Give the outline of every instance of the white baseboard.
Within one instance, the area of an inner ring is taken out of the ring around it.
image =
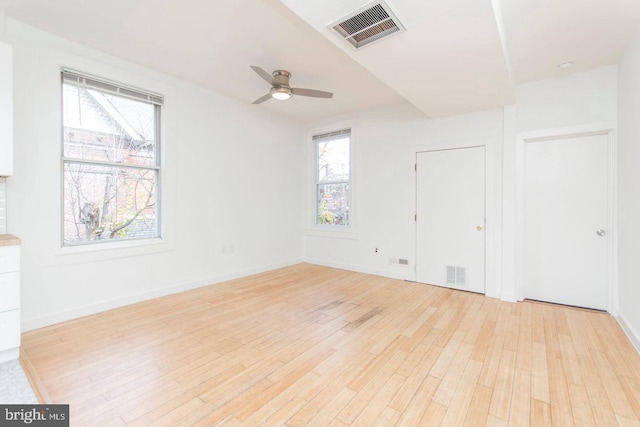
[[[614,317],[638,353],[640,354],[640,336],[629,324],[625,319],[623,315],[618,312]]]
[[[518,302],[518,300],[515,294],[509,293],[502,293],[500,297],[501,302],[502,301],[514,303]]]
[[[6,362],[6,361],[18,359],[20,355],[20,351],[19,346],[18,348],[8,349],[10,350],[5,350],[0,352],[0,363]]]
[[[345,270],[368,274],[401,280],[413,280],[408,277],[408,273],[369,268],[360,266],[314,258],[303,258],[302,262]]]
[[[287,261],[222,275],[190,282],[128,296],[94,304],[75,309],[49,315],[33,319],[23,320],[21,324],[22,332],[25,332],[36,329],[94,314],[116,308],[164,296],[215,284],[239,278],[287,267],[304,262],[304,259],[294,259]]]

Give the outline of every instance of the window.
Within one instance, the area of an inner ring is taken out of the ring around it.
[[[160,116],[163,99],[159,96],[67,70],[62,70],[63,137],[62,158],[63,214],[62,239],[64,247],[92,243],[155,238],[160,237],[159,199],[160,158],[159,154]]]
[[[349,129],[313,136],[316,152],[316,225],[342,226],[346,227],[350,225],[350,139],[351,131]]]

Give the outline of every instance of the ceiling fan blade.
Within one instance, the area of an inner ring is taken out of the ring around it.
[[[333,94],[334,93],[317,90],[301,88],[292,88],[291,90],[294,95],[322,98],[332,98]]]
[[[260,104],[266,101],[267,101],[272,98],[271,94],[267,94],[254,101],[252,104]]]
[[[267,72],[260,67],[251,65],[250,68],[251,68],[261,77],[267,82],[271,85],[273,85],[273,79],[272,75]]]

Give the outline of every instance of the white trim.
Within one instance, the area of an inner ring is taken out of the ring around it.
[[[621,313],[617,313],[614,317],[629,340],[635,349],[640,356],[640,334],[632,328]]]
[[[496,191],[500,211],[497,220],[501,226],[499,230],[499,242],[496,247],[497,262],[496,267],[496,289],[499,290],[500,299],[509,302],[517,302],[514,283],[515,271],[515,174],[516,167],[514,161],[516,145],[516,138],[517,110],[516,105],[508,105],[503,108],[502,123],[502,137],[497,158],[499,172],[498,187]]]
[[[20,355],[20,347],[10,349],[6,350],[0,352],[0,363],[1,363],[12,360],[18,359]]]
[[[133,304],[202,287],[218,284],[227,281],[291,266],[304,262],[302,259],[298,258],[278,263],[212,277],[155,290],[132,295],[122,298],[118,298],[108,301],[89,305],[79,308],[54,314],[32,319],[23,320],[21,324],[22,333],[36,329],[94,314],[108,310]]]
[[[484,295],[492,297],[500,297],[501,285],[495,281],[500,277],[496,270],[497,263],[495,258],[500,251],[498,249],[502,243],[497,240],[500,235],[501,225],[498,221],[499,217],[496,212],[495,203],[496,186],[498,184],[494,175],[496,166],[496,153],[495,140],[488,138],[473,140],[461,140],[441,141],[430,144],[420,144],[409,147],[408,159],[409,175],[409,252],[413,258],[408,264],[415,266],[410,274],[413,281],[417,279],[416,267],[417,263],[417,228],[415,218],[417,207],[417,176],[415,168],[418,153],[423,152],[480,147],[485,147],[485,264],[485,274]]]
[[[342,231],[338,229],[325,229],[318,227],[320,228],[308,229],[304,229],[305,236],[311,237],[328,238],[341,239],[354,240],[358,240],[359,236],[359,233],[353,231],[345,230]]]
[[[411,273],[404,273],[371,268],[348,264],[329,260],[306,257],[303,258],[303,262],[311,264],[334,268],[361,273],[385,277],[405,281],[413,281],[413,279],[409,277]]]
[[[617,213],[617,155],[616,122],[601,122],[596,123],[540,130],[518,133],[516,147],[516,202],[515,289],[516,300],[521,301],[525,298],[523,269],[524,259],[524,200],[525,144],[531,142],[598,135],[606,135],[608,139],[609,158],[608,213],[609,246],[608,251],[608,275],[607,292],[608,296],[606,304],[608,313],[613,313],[617,305],[616,299],[618,294],[617,281],[617,227],[616,223]]]
[[[37,88],[43,99],[62,99],[62,85],[60,81],[60,70],[65,67],[85,70],[88,74],[108,77],[110,81],[118,82],[127,81],[134,87],[146,87],[148,93],[163,93],[165,102],[162,108],[160,134],[160,148],[159,157],[162,167],[159,174],[160,191],[158,197],[159,209],[162,213],[159,223],[161,239],[146,239],[124,242],[111,242],[97,245],[62,246],[62,197],[61,190],[62,174],[60,161],[50,161],[56,158],[60,159],[62,144],[45,144],[41,141],[51,141],[51,135],[62,135],[62,110],[59,104],[52,110],[55,114],[38,113],[42,119],[37,122],[39,140],[34,161],[38,162],[40,176],[56,177],[55,179],[43,180],[38,186],[38,194],[33,206],[44,207],[51,210],[52,215],[43,215],[37,225],[41,238],[37,245],[39,265],[45,267],[65,265],[130,257],[174,250],[177,223],[176,216],[177,189],[176,184],[176,149],[178,140],[175,123],[176,119],[175,107],[177,96],[176,88],[170,83],[162,82],[147,74],[129,70],[117,65],[113,65],[65,51],[54,49],[42,53],[40,60],[40,68],[37,72]],[[37,108],[44,108],[41,104]]]

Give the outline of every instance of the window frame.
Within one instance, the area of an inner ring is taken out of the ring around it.
[[[61,126],[60,167],[60,247],[65,251],[90,250],[100,247],[106,248],[136,246],[159,242],[163,242],[163,228],[162,224],[163,214],[162,194],[163,158],[162,154],[163,136],[163,121],[164,96],[152,91],[121,83],[118,81],[96,76],[88,73],[65,67],[60,67],[60,120]],[[154,191],[155,203],[155,232],[153,237],[95,240],[91,240],[74,243],[65,243],[65,166],[75,164],[102,167],[111,167],[128,169],[152,171],[154,175],[155,185]],[[136,101],[145,102],[154,106],[154,161],[152,165],[139,165],[97,160],[87,160],[65,156],[64,85],[74,81],[78,81],[78,86]]]
[[[333,127],[329,129],[318,130],[311,133],[311,140],[313,144],[313,183],[314,187],[313,194],[313,213],[312,226],[317,230],[343,232],[353,230],[353,158],[352,154],[353,150],[353,126],[348,124]],[[320,182],[319,177],[320,176],[319,169],[320,164],[319,160],[319,145],[322,141],[321,137],[327,137],[344,135],[348,135],[349,141],[348,153],[349,157],[348,161],[349,165],[349,180],[344,180]],[[347,224],[322,224],[318,222],[319,209],[319,190],[321,185],[326,185],[328,184],[348,184],[348,220]]]

